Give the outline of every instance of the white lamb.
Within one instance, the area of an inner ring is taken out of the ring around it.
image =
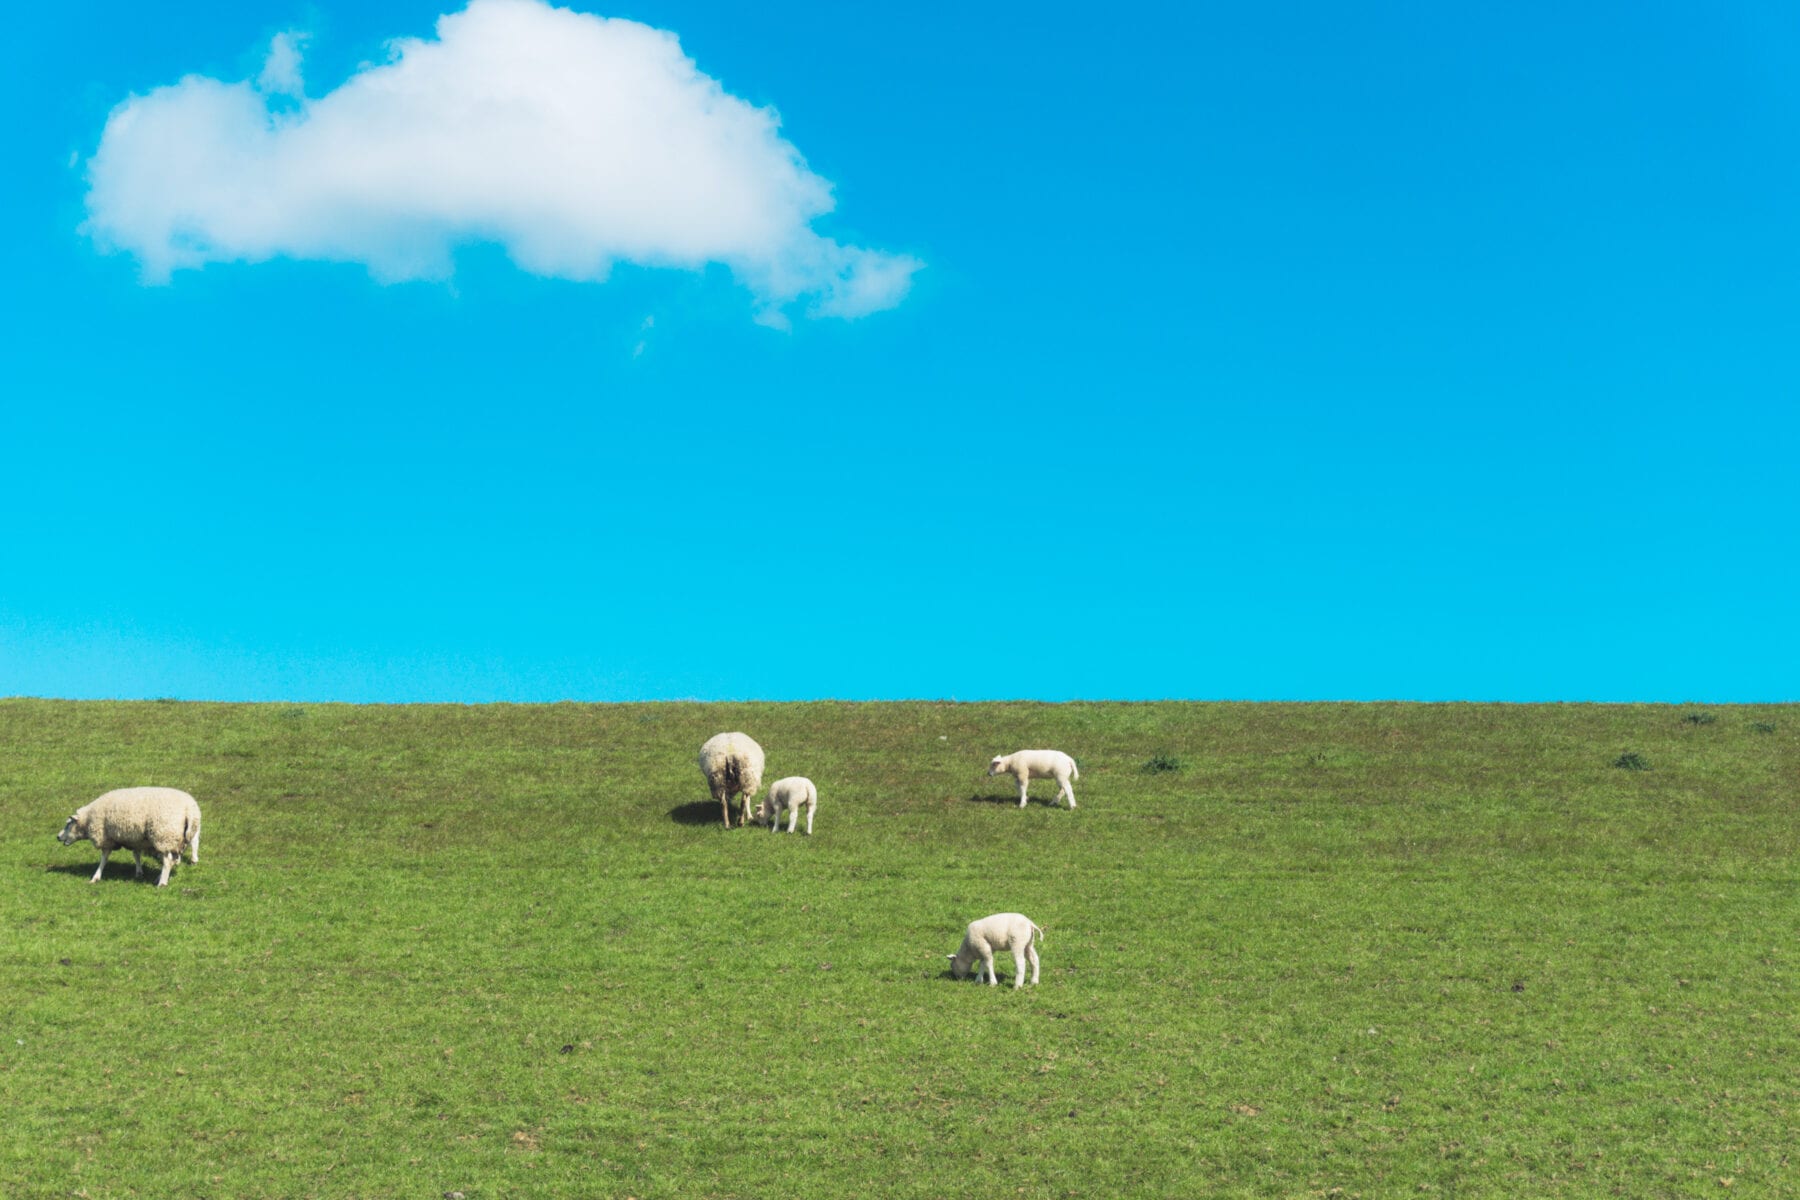
[[[818,798],[817,789],[811,780],[804,777],[787,777],[772,783],[765,799],[759,803],[753,815],[757,821],[768,820],[770,832],[775,832],[780,824],[780,815],[784,810],[789,814],[788,831],[791,835],[795,831],[800,809],[804,808],[806,813],[806,835],[811,835]]]
[[[66,846],[82,840],[92,840],[100,851],[100,863],[90,882],[101,880],[109,854],[116,849],[131,849],[136,866],[134,878],[143,877],[143,854],[154,854],[162,865],[157,887],[166,886],[171,870],[185,848],[197,864],[201,820],[199,807],[192,796],[178,789],[163,787],[136,787],[109,791],[76,811],[67,821],[57,840]]]
[[[725,826],[731,828],[730,796],[740,796],[740,825],[749,823],[750,801],[760,788],[765,762],[764,752],[756,742],[740,731],[716,735],[703,744],[698,759],[698,765],[707,779],[713,798],[720,803]]]
[[[971,963],[980,959],[975,978],[978,983],[985,979],[990,986],[997,984],[993,958],[996,952],[1005,951],[1013,954],[1015,969],[1014,988],[1023,987],[1026,967],[1029,963],[1031,984],[1037,984],[1039,976],[1039,957],[1033,939],[1042,944],[1043,930],[1028,918],[1019,913],[999,913],[970,923],[958,951],[949,956],[953,977],[960,980],[966,977]]]
[[[1054,778],[1059,785],[1058,798],[1066,798],[1071,811],[1077,806],[1070,781],[1079,779],[1079,771],[1073,758],[1067,754],[1057,750],[1022,750],[1009,755],[996,756],[991,760],[987,774],[991,777],[1003,773],[1013,774],[1018,782],[1020,807],[1026,807],[1029,780],[1039,778]]]

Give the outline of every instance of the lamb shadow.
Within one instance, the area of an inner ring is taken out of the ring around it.
[[[971,795],[966,798],[966,802],[971,803],[997,804],[1018,807],[1018,799],[1016,793],[1011,795],[993,794],[985,794]]]
[[[696,826],[711,824],[721,826],[720,811],[717,801],[699,801],[678,805],[669,810],[669,819],[678,824]]]

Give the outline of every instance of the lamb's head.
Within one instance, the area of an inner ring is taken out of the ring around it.
[[[767,797],[758,801],[751,818],[759,822],[771,819],[774,813]]]
[[[1003,773],[1007,771],[1007,756],[996,756],[991,759],[987,774],[990,777]]]
[[[970,971],[971,958],[959,953],[946,955],[950,962],[950,967],[953,978],[960,980],[967,978]]]
[[[91,836],[88,830],[85,810],[79,810],[69,817],[62,830],[57,836],[57,840],[65,846],[71,845],[78,841],[87,840]]]

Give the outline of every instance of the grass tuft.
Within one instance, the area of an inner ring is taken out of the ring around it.
[[[1612,765],[1616,768],[1634,771],[1647,771],[1651,769],[1649,762],[1644,756],[1634,751],[1624,752],[1614,760]]]
[[[1140,771],[1144,773],[1160,773],[1177,772],[1183,769],[1184,763],[1178,756],[1162,754],[1157,754],[1145,761],[1140,767]]]

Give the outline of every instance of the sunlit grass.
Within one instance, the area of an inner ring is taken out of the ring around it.
[[[392,707],[7,702],[0,716],[0,1195],[177,1196],[1186,1196],[1677,1196],[1800,1193],[1800,1025],[1794,711],[1593,706],[891,704]],[[55,844],[63,817],[99,792],[131,783],[188,788],[207,812],[202,863],[178,867],[167,890],[132,882],[128,855],[92,887],[93,847]],[[808,774],[822,792],[813,838],[722,829],[692,758],[705,736],[746,730],[768,749],[768,776]],[[974,916],[1021,910],[1047,928],[1039,987],[990,989],[949,981],[944,958]],[[1047,782],[1020,811],[1011,779],[984,776],[990,755],[1046,744],[1077,755],[1079,809],[1055,808]],[[1623,746],[1655,769],[1616,769]]]

